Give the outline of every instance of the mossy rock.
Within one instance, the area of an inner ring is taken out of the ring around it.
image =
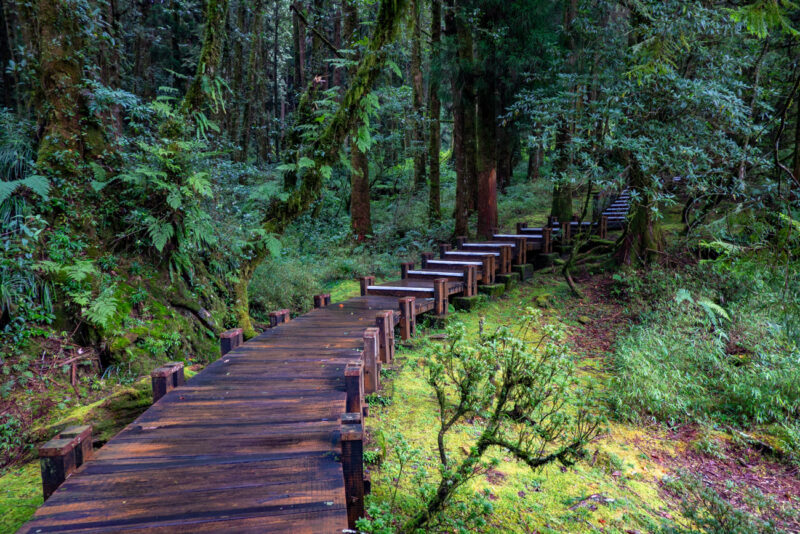
[[[536,305],[540,308],[549,308],[551,303],[551,295],[547,294],[544,294],[537,297],[535,301]]]
[[[512,266],[512,270],[520,276],[521,281],[527,280],[533,277],[534,268],[532,264],[523,264],[517,265]]]
[[[475,296],[466,297],[464,296],[454,297],[453,304],[456,310],[469,311],[477,308],[485,304],[488,300],[485,294],[473,295]]]
[[[583,315],[578,317],[578,322],[584,325],[586,325],[591,324],[592,320],[591,318],[585,315]]]
[[[506,288],[505,284],[497,283],[495,284],[483,285],[479,285],[478,288],[479,291],[490,298],[496,298],[502,296],[505,292]]]
[[[513,272],[508,274],[498,274],[496,277],[497,282],[504,284],[507,290],[513,288],[520,282],[520,276],[518,272]]]
[[[550,253],[548,254],[540,254],[536,256],[535,260],[535,264],[536,268],[542,268],[549,267],[553,265],[555,260],[559,258],[559,254],[555,253]]]

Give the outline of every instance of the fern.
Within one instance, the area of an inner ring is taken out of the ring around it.
[[[0,203],[4,202],[14,194],[19,189],[24,187],[39,195],[45,201],[49,199],[50,182],[45,177],[38,175],[32,175],[22,179],[10,181],[0,181]]]
[[[84,317],[91,323],[96,326],[105,329],[109,327],[113,318],[116,314],[119,303],[115,296],[116,284],[102,291],[98,296],[83,312]]]

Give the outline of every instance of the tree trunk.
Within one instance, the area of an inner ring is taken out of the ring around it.
[[[412,133],[412,140],[411,147],[414,163],[414,189],[419,190],[424,187],[426,179],[426,166],[424,144],[424,94],[422,69],[421,34],[421,4],[419,0],[412,0],[412,9],[413,25],[410,68],[412,88],[413,117],[411,121]]]
[[[496,113],[495,76],[491,69],[486,70],[477,92],[478,98],[478,141],[477,145],[478,181],[477,212],[478,212],[477,233],[480,237],[491,238],[497,227],[497,170],[495,166],[497,161],[495,131],[496,133]]]
[[[632,201],[630,219],[624,234],[620,240],[617,252],[617,258],[621,263],[628,264],[632,263],[645,264],[653,262],[664,247],[663,233],[657,220],[652,219],[652,198],[648,191],[648,178],[634,154],[630,154],[630,188],[638,193],[638,200]]]
[[[536,144],[528,148],[528,162],[527,177],[528,181],[533,182],[537,181],[540,177],[540,172],[542,152],[541,145]]]
[[[798,99],[795,130],[796,129],[795,137],[794,150],[793,171],[794,177],[796,182],[800,181],[800,99]]]
[[[305,33],[306,35],[305,25],[296,11],[302,9],[302,5],[298,2],[295,2],[295,11],[293,11],[293,42],[294,54],[294,85],[297,92],[303,91],[306,86],[305,77]]]
[[[255,0],[253,8],[254,10],[254,16],[252,26],[250,48],[247,71],[248,81],[247,86],[250,97],[245,97],[244,109],[242,113],[242,125],[241,148],[239,161],[247,162],[249,151],[251,138],[253,117],[253,100],[255,100],[255,89],[257,86],[257,61],[261,44],[261,35],[263,27],[264,11],[263,0]]]
[[[451,76],[451,87],[453,102],[453,154],[457,177],[454,215],[455,223],[455,234],[459,236],[468,234],[468,219],[470,211],[475,205],[476,188],[475,103],[473,68],[473,47],[471,33],[457,13],[458,6],[456,0],[449,0],[445,18],[445,30],[449,42],[454,43],[456,50],[450,50],[451,61],[455,66],[455,75]]]
[[[41,101],[40,119],[43,124],[43,134],[37,154],[37,165],[41,171],[64,178],[78,176],[86,147],[85,138],[81,126],[81,120],[86,117],[84,104],[80,89],[83,84],[83,66],[80,61],[84,57],[85,35],[75,15],[75,7],[62,0],[38,0],[33,8],[36,19],[33,28],[38,28],[39,64]],[[67,187],[56,188],[65,195],[75,195],[81,192]]]
[[[201,110],[209,100],[204,87],[212,87],[217,76],[223,49],[225,36],[225,23],[227,15],[229,0],[207,0],[204,17],[205,23],[203,44],[198,61],[196,73],[185,95],[181,109],[185,113],[190,114]],[[221,94],[216,96],[221,99]]]
[[[279,4],[280,0],[275,0],[273,11],[274,32],[273,37],[273,91],[272,98],[274,115],[273,119],[277,122],[277,117],[280,116],[280,128],[276,124],[274,145],[275,149],[275,159],[280,161],[281,155],[281,143],[283,132],[283,101],[281,98],[281,112],[278,111],[279,91],[279,76],[278,72],[280,48],[279,46],[280,14]]]
[[[567,150],[571,143],[574,126],[574,120],[571,121],[569,114],[561,117],[561,123],[556,138],[556,143],[559,153],[556,168],[562,175],[554,186],[551,210],[551,214],[561,221],[570,220],[573,214],[573,207],[572,200],[573,188],[570,182],[563,175],[567,173],[570,164]],[[573,72],[577,63],[574,21],[577,15],[577,0],[565,0],[563,45],[567,51],[567,72]]]
[[[365,153],[358,147],[358,130],[363,125],[362,121],[358,120],[350,134],[351,186],[350,206],[351,226],[353,232],[359,240],[363,240],[365,236],[371,233],[371,216],[369,170],[368,159]],[[350,46],[354,47],[358,40],[358,25],[359,27],[357,0],[343,0],[344,20],[344,34],[350,37]],[[357,74],[354,66],[349,73],[351,80]]]
[[[2,98],[0,105],[7,108],[13,108],[15,104],[14,94],[15,90],[15,85],[13,75],[7,70],[12,59],[12,51],[9,37],[7,20],[5,12],[4,0],[0,0],[0,71],[2,83]]]
[[[440,118],[441,112],[441,103],[439,98],[440,78],[440,47],[442,30],[441,25],[441,0],[431,0],[431,50],[428,110],[429,118],[429,146],[428,150],[429,164],[429,218],[431,222],[437,221],[441,218],[440,191],[440,168],[441,134]]]

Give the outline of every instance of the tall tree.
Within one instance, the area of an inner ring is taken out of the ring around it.
[[[261,39],[264,21],[264,9],[263,0],[255,0],[253,6],[254,13],[251,32],[249,56],[247,66],[247,88],[242,116],[240,161],[247,161],[251,140],[251,136],[253,128],[253,113],[255,96],[255,92],[257,88],[258,64],[259,54],[261,50]]]
[[[424,92],[422,66],[422,55],[421,4],[420,0],[412,0],[412,36],[410,70],[412,89],[412,108],[413,116],[411,122],[411,137],[412,141],[411,145],[414,163],[414,188],[418,190],[424,187],[426,179],[426,161],[424,147]]]
[[[350,136],[349,149],[350,147],[351,185],[350,208],[352,232],[361,240],[371,232],[371,204],[370,197],[369,164],[366,153],[362,150],[359,130],[364,126],[363,121],[358,120],[355,124]],[[350,46],[355,47],[359,39],[358,34],[359,25],[357,0],[343,0],[344,26],[344,34],[350,38]],[[356,74],[356,66],[350,69],[349,75],[352,80]]]
[[[217,83],[218,71],[222,55],[225,38],[225,24],[228,12],[229,0],[207,0],[204,13],[205,26],[203,43],[197,65],[196,73],[186,92],[182,105],[182,111],[189,114],[200,111],[207,105],[209,96],[213,98],[222,98],[221,89],[218,89]]]
[[[440,184],[441,124],[440,126],[441,106],[439,93],[440,87],[441,55],[440,51],[442,31],[441,8],[441,0],[431,0],[431,37],[430,74],[428,102],[429,136],[428,152],[429,170],[429,221],[438,221],[441,216]]]
[[[476,186],[476,150],[475,137],[476,115],[475,104],[473,43],[471,31],[461,15],[457,0],[449,0],[445,20],[445,32],[448,37],[448,46],[452,72],[450,76],[453,105],[453,150],[457,177],[454,215],[456,236],[469,234],[468,221],[470,210],[475,206]]]

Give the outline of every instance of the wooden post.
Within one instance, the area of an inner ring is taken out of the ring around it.
[[[450,244],[444,243],[443,243],[439,245],[440,258],[444,259],[447,252],[451,251],[452,248]]]
[[[76,469],[75,452],[77,441],[75,438],[62,438],[56,437],[38,448],[39,455],[42,481],[43,495],[45,502],[52,494],[66,479]]]
[[[564,244],[568,243],[571,239],[571,224],[567,222],[563,222],[561,225],[561,243]]]
[[[281,318],[281,323],[287,323],[291,321],[291,317],[290,310],[286,309],[283,309],[278,312],[280,314]]]
[[[169,362],[163,366],[168,367],[172,369],[172,373],[171,375],[173,388],[179,387],[184,385],[185,381],[184,366],[184,362]]]
[[[314,295],[313,300],[314,304],[314,308],[322,308],[327,307],[330,303],[330,294],[317,294],[319,295]]]
[[[572,217],[572,221],[574,222],[578,222],[579,220],[579,216],[577,214],[573,214]]]
[[[399,300],[399,305],[401,316],[400,327],[401,339],[407,340],[414,336],[416,331],[415,310],[415,297],[401,297]]]
[[[523,229],[526,228],[527,228],[527,223],[523,222],[519,222],[516,224],[517,234],[521,234]]]
[[[221,356],[227,355],[227,353],[241,345],[243,341],[243,331],[240,327],[235,329],[228,330],[220,334],[220,348]]]
[[[464,269],[465,296],[469,297],[477,295],[477,267],[473,265],[467,265]]]
[[[447,284],[448,280],[447,278],[437,278],[433,280],[434,288],[434,314],[438,316],[446,315],[448,308]]]
[[[549,215],[547,221],[547,226],[552,228],[553,227],[558,227],[558,218],[552,215]]]
[[[498,270],[500,274],[509,274],[511,271],[511,246],[503,246],[498,248],[500,265]]]
[[[527,238],[523,237],[515,239],[515,247],[517,252],[516,259],[516,264],[518,265],[527,264]]]
[[[65,439],[75,440],[75,468],[78,468],[91,458],[93,452],[92,439],[92,429],[91,425],[82,425],[78,426],[71,426],[59,433],[58,438]]]
[[[425,252],[421,253],[421,266],[424,270],[427,266],[428,261],[434,259],[434,253],[430,252]]]
[[[160,367],[151,372],[151,379],[153,399],[153,404],[159,400],[174,388],[172,375],[174,370],[170,367]]]
[[[364,375],[365,391],[367,394],[376,392],[380,386],[379,367],[379,330],[373,326],[365,329],[363,336],[364,346],[363,356],[364,366]]]
[[[274,328],[278,326],[282,321],[282,315],[280,311],[273,311],[269,313],[269,318],[270,328]]]
[[[408,278],[408,271],[414,269],[414,263],[412,262],[405,262],[400,264],[401,270],[401,279],[405,279]]]
[[[342,466],[344,477],[345,491],[349,529],[355,529],[357,520],[365,515],[364,496],[363,442],[363,428],[361,424],[342,424],[341,431]]]
[[[368,286],[375,284],[375,276],[366,276],[359,279],[360,282],[361,296],[364,296],[368,294]]]
[[[345,372],[346,408],[348,412],[362,412],[364,400],[364,366],[362,361],[349,363],[346,365]]]
[[[456,245],[457,249],[462,249],[464,244],[465,243],[467,238],[462,236],[458,236],[460,237],[456,237]]]
[[[390,310],[386,310],[378,313],[376,320],[376,325],[380,332],[380,350],[381,362],[388,364],[392,362],[394,358],[394,312]]]
[[[547,227],[543,229],[543,243],[542,247],[543,253],[548,254],[552,252],[552,227]]]
[[[599,234],[600,238],[604,239],[607,238],[608,221],[608,217],[604,215],[600,217],[599,228]]]

